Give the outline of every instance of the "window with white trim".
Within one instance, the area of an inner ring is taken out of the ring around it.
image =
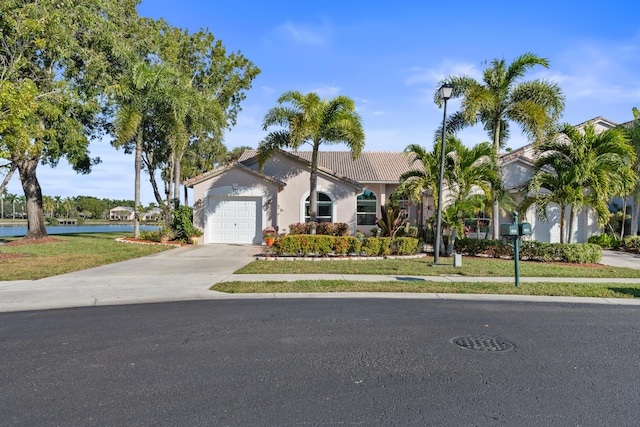
[[[316,220],[318,223],[327,222],[333,222],[333,203],[330,197],[326,194],[318,191],[317,194],[317,211]],[[310,197],[308,196],[305,201],[305,223],[310,221],[309,209],[310,203]]]
[[[377,198],[375,194],[369,190],[365,190],[363,193],[357,196],[357,225],[376,225],[377,203]]]

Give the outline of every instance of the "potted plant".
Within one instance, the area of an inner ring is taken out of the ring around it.
[[[265,228],[263,231],[263,239],[265,242],[267,246],[272,246],[277,236],[277,232],[276,232],[275,228],[270,226],[270,227]]]
[[[202,236],[203,232],[197,228],[193,226],[190,226],[188,232],[188,236],[189,234],[188,240],[190,244],[194,245],[198,245],[199,243],[199,237]]]

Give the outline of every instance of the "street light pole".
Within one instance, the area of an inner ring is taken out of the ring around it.
[[[438,198],[436,224],[436,239],[434,243],[434,264],[438,264],[440,252],[440,243],[442,236],[442,208],[443,202],[442,197],[443,187],[445,155],[446,135],[446,118],[447,100],[452,96],[453,86],[450,84],[443,84],[439,90],[440,96],[444,101],[443,117],[440,159],[440,172],[438,184]]]

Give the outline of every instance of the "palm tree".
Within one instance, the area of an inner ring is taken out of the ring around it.
[[[328,144],[345,143],[349,148],[354,159],[359,157],[365,143],[365,139],[360,116],[355,110],[354,101],[342,95],[330,100],[322,100],[315,92],[304,95],[297,91],[283,93],[277,101],[280,105],[269,110],[266,114],[263,121],[263,131],[275,125],[285,128],[270,132],[258,147],[257,159],[261,168],[277,149],[286,148],[297,150],[304,142],[312,145],[312,157],[310,171],[310,204],[309,211],[311,224],[315,224],[317,215],[317,198],[318,154],[321,144]],[[312,225],[311,233],[315,233],[315,225]]]
[[[445,208],[444,223],[450,228],[449,247],[447,253],[451,254],[457,234],[461,234],[464,226],[464,219],[473,214],[483,199],[491,200],[492,194],[502,193],[502,184],[495,160],[492,154],[492,145],[488,142],[483,142],[471,148],[466,147],[458,138],[450,137],[446,144],[451,148],[447,151],[445,179],[449,193],[449,207]]]
[[[504,59],[491,61],[490,66],[484,70],[482,82],[479,82],[468,76],[450,76],[441,81],[441,84],[453,84],[452,98],[462,98],[462,109],[450,117],[447,129],[454,132],[466,126],[474,125],[477,121],[481,121],[493,142],[493,156],[497,160],[500,148],[504,147],[509,135],[509,122],[516,122],[531,140],[540,140],[547,128],[559,118],[564,108],[564,98],[557,84],[543,80],[521,81],[526,72],[539,65],[548,68],[548,60],[526,52],[507,66]],[[492,229],[494,238],[499,228],[499,198],[493,195]],[[442,101],[438,90],[433,97],[438,106]]]
[[[560,233],[561,244],[565,242],[566,206],[571,208],[568,243],[571,242],[577,214],[585,204],[591,206],[597,214],[600,226],[605,224],[610,216],[608,204],[611,198],[625,194],[634,182],[635,175],[631,166],[635,159],[635,154],[623,131],[617,127],[598,134],[591,123],[580,130],[566,123],[561,129],[560,133],[544,142],[536,149],[537,159],[535,165],[537,170],[526,188],[526,197],[520,209],[524,211],[535,202],[538,217],[546,220],[546,208],[551,203],[559,204],[561,210]]]
[[[163,86],[174,72],[170,67],[159,64],[149,64],[143,61],[138,61],[133,64],[127,73],[123,75],[118,84],[114,86],[112,90],[119,108],[116,114],[115,127],[116,138],[112,143],[116,148],[125,147],[125,150],[134,150],[135,156],[134,164],[135,168],[134,197],[134,237],[139,238],[140,186],[142,163],[142,154],[145,128],[152,122],[154,109],[161,105],[166,105],[172,102],[169,96],[167,96]]]
[[[400,178],[401,183],[397,190],[394,194],[404,194],[414,203],[422,203],[424,196],[431,196],[435,204],[427,206],[427,211],[432,211],[437,202],[437,189],[439,178],[439,162],[437,153],[440,153],[440,140],[438,139],[435,143],[433,151],[429,151],[417,144],[412,144],[406,147],[404,151],[408,156],[412,157],[412,165],[413,169],[401,175]]]
[[[631,235],[636,236],[638,229],[638,219],[640,208],[640,111],[635,106],[632,110],[634,118],[632,122],[622,125],[625,132],[630,142],[634,149],[636,155],[636,159],[633,165],[634,170],[637,176],[636,178],[635,185],[631,192],[632,209],[631,218]],[[622,228],[624,231],[624,222]]]

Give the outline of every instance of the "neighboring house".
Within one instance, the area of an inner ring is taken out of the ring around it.
[[[144,221],[158,221],[162,219],[163,215],[163,213],[161,209],[157,207],[153,207],[155,208],[150,209],[142,214],[141,216],[141,220]]]
[[[110,209],[109,214],[109,220],[134,220],[134,209],[130,207],[124,206],[119,206],[114,208]]]
[[[273,226],[281,233],[286,233],[290,224],[308,221],[310,164],[311,152],[289,152],[280,150],[259,170],[255,150],[246,150],[236,162],[222,166],[186,181],[185,185],[194,190],[194,225],[204,231],[204,243],[246,243],[261,244],[262,230],[268,226]],[[319,153],[318,200],[318,222],[343,222],[348,224],[352,234],[357,230],[369,234],[383,206],[400,184],[400,176],[418,165],[412,166],[412,158],[402,152],[364,152],[354,161],[349,151],[323,151]],[[521,190],[535,173],[533,144],[500,155],[504,186],[517,202],[521,201]],[[528,239],[550,242],[560,242],[559,206],[547,208],[547,221],[539,220],[535,214],[535,207],[531,207],[518,221],[531,223],[533,235]],[[572,241],[583,242],[599,230],[597,218],[591,208],[585,206],[580,212]],[[427,196],[417,207],[406,201],[400,203],[409,211],[409,219],[413,225],[423,225],[434,213],[433,198]],[[594,123],[597,129],[604,130],[617,126],[614,122],[599,117],[581,124]],[[511,213],[503,213],[500,223],[512,223]]]

